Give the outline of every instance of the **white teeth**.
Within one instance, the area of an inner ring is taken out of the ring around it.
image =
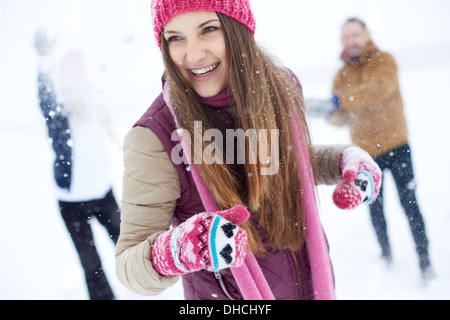
[[[212,71],[218,66],[218,63],[215,64],[205,68],[199,69],[191,69],[191,72],[195,75],[199,76],[203,76]]]

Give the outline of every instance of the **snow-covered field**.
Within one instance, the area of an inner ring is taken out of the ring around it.
[[[446,200],[450,178],[449,124],[450,112],[450,44],[449,23],[450,3],[446,0],[384,0],[375,2],[363,0],[323,0],[304,2],[289,0],[252,0],[257,22],[257,39],[295,72],[302,82],[306,98],[328,98],[333,76],[340,64],[339,28],[345,18],[356,15],[368,21],[376,45],[394,54],[399,65],[401,85],[408,119],[418,188],[418,198],[426,221],[431,247],[431,256],[436,278],[426,288],[421,285],[417,258],[406,218],[400,206],[392,178],[388,175],[385,183],[386,213],[393,250],[393,263],[388,269],[379,257],[380,253],[366,207],[350,212],[342,212],[335,208],[330,200],[332,188],[320,186],[319,195],[322,221],[330,243],[338,299],[450,299],[450,249],[449,245],[450,209]],[[112,152],[114,187],[119,201],[121,193],[122,158],[120,146],[125,133],[161,90],[159,79],[163,70],[159,52],[155,44],[151,29],[149,0],[118,1],[94,0],[0,0],[0,299],[87,299],[83,275],[77,256],[58,211],[52,183],[52,154],[43,120],[37,103],[36,70],[37,61],[32,45],[33,34],[39,27],[46,27],[59,37],[59,49],[74,45],[83,48],[90,62],[91,78],[102,94],[115,121],[117,140]],[[94,220],[97,245],[102,256],[104,267],[119,299],[149,299],[132,294],[116,280],[114,268],[114,246]],[[313,141],[317,143],[348,143],[349,137],[347,129],[330,127],[323,119],[310,119]],[[181,283],[152,299],[183,299]]]

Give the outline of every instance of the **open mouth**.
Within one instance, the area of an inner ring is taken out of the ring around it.
[[[194,69],[188,70],[194,75],[200,77],[204,77],[209,75],[210,74],[218,67],[219,63],[216,63],[212,65],[201,69]]]

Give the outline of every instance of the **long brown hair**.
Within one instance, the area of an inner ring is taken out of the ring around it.
[[[271,129],[279,129],[279,169],[276,175],[261,175],[261,169],[265,166],[258,161],[255,165],[246,160],[244,165],[248,194],[243,195],[236,174],[229,165],[214,163],[197,165],[198,170],[219,208],[223,210],[239,205],[246,205],[256,218],[257,223],[264,232],[267,243],[277,249],[286,248],[296,250],[301,248],[305,240],[305,217],[297,168],[299,159],[292,144],[291,117],[298,113],[302,124],[303,136],[307,138],[307,145],[311,146],[304,116],[304,104],[302,94],[286,69],[276,64],[257,44],[251,31],[235,20],[218,13],[227,46],[230,71],[228,87],[233,94],[235,102],[233,110],[238,119],[235,125],[245,131],[251,129],[267,129],[269,140],[275,138],[270,135]],[[168,83],[170,87],[171,100],[180,126],[188,131],[194,137],[194,121],[201,121],[204,131],[212,128],[207,114],[193,89],[177,70],[169,54],[167,41],[162,35],[161,42]],[[258,256],[267,252],[253,219],[242,226],[247,231],[250,250]],[[203,148],[207,145],[204,141]]]

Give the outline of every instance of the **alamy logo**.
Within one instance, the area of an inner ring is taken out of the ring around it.
[[[188,130],[184,129],[178,129],[172,133],[171,140],[181,142],[172,150],[171,157],[174,164],[214,164],[245,164],[246,160],[250,164],[261,163],[261,175],[274,175],[278,173],[279,167],[279,129],[274,129],[270,130],[270,137],[267,129],[250,129],[246,131],[242,129],[227,129],[224,137],[223,133],[217,129],[210,129],[203,132],[202,122],[197,120],[194,124],[194,138],[192,142],[192,137]],[[194,153],[189,159],[181,155],[183,145]],[[211,142],[206,146],[203,151],[203,142]],[[246,148],[246,139],[248,139],[248,148]],[[226,146],[225,159],[223,150]]]

